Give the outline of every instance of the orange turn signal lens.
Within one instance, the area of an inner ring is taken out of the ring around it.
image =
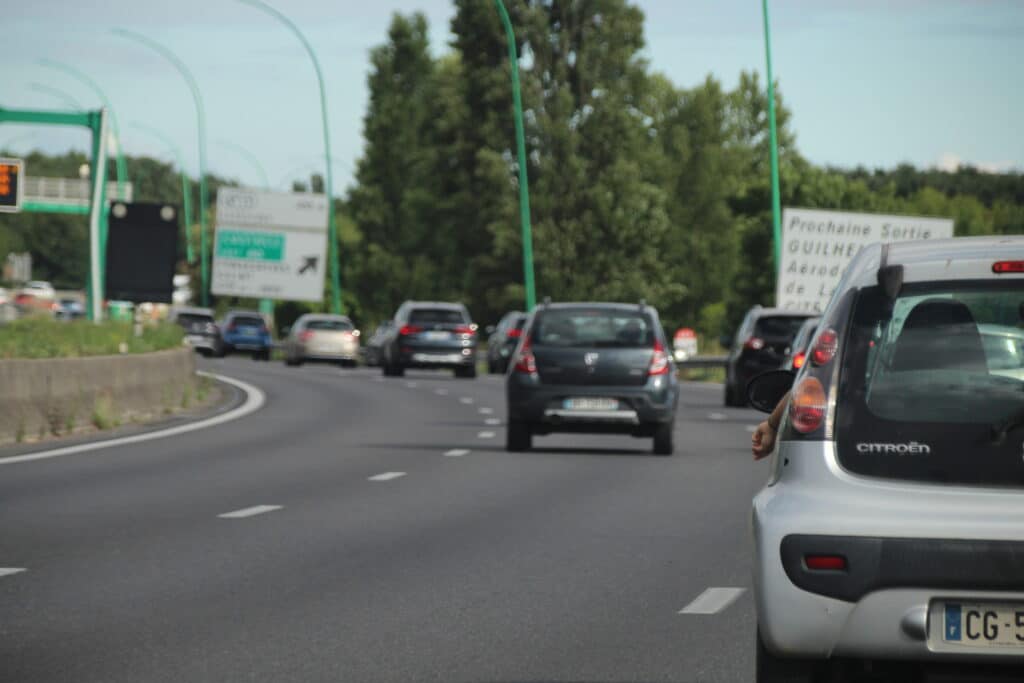
[[[802,434],[806,434],[814,431],[820,427],[824,419],[827,408],[827,399],[823,386],[817,378],[811,377],[806,377],[793,389],[790,417],[792,427]]]

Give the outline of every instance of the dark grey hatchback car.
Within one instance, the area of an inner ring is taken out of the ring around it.
[[[644,304],[580,303],[547,304],[538,307],[528,320],[506,379],[508,414],[506,447],[511,452],[531,449],[533,436],[558,432],[617,433],[654,438],[653,452],[660,455],[673,454],[673,431],[679,388],[666,337],[655,309]]]
[[[467,378],[476,378],[476,361],[478,340],[477,325],[473,323],[466,307],[459,303],[406,301],[399,308],[392,321],[381,335],[380,362],[384,376],[402,376],[407,368],[436,369],[453,369],[456,377]]]

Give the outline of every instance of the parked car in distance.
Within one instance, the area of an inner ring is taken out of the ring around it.
[[[746,386],[752,378],[765,371],[779,368],[800,327],[812,314],[783,309],[755,306],[747,312],[734,337],[722,337],[722,346],[730,348],[727,359],[724,402],[726,406],[745,406],[747,402]]]
[[[386,334],[393,322],[389,320],[383,322],[377,326],[374,332],[361,346],[361,350],[363,361],[368,367],[378,367],[381,363],[382,347],[386,340]]]
[[[264,319],[257,311],[229,311],[219,325],[222,343],[219,355],[225,355],[239,351],[250,352],[254,360],[269,360],[273,344],[270,332]]]
[[[506,376],[507,417],[506,448],[510,451],[530,450],[534,436],[559,432],[618,433],[653,438],[653,453],[660,455],[672,455],[674,420],[680,391],[669,345],[655,309],[644,304],[598,303],[544,304],[532,313],[512,360],[513,367]]]
[[[820,321],[820,317],[815,316],[805,320],[798,331],[791,345],[787,350],[782,362],[780,365],[780,369],[797,371],[806,363],[807,349]]]
[[[210,308],[188,307],[177,307],[170,310],[168,321],[177,324],[184,330],[186,342],[199,353],[209,356],[222,356],[222,342],[219,328],[215,322],[214,313]]]
[[[52,300],[56,298],[56,293],[54,287],[47,281],[36,280],[26,282],[21,289],[21,293],[40,299]]]
[[[86,318],[86,313],[84,305],[79,299],[71,297],[62,297],[56,301],[57,308],[54,311],[54,319],[68,321],[82,319]]]
[[[290,366],[297,366],[309,361],[322,361],[333,362],[350,367],[355,366],[359,355],[359,344],[360,331],[356,329],[350,319],[345,316],[329,314],[304,314],[292,326],[285,341],[285,363]]]
[[[518,343],[524,325],[528,316],[520,311],[512,311],[505,314],[496,326],[490,326],[485,330],[489,333],[487,348],[487,359],[488,371],[492,374],[503,374],[507,371],[510,359]]]
[[[460,303],[406,301],[399,307],[385,335],[381,357],[382,371],[385,376],[402,376],[407,368],[453,369],[456,377],[471,378],[476,377],[476,359],[478,339],[477,325],[473,323],[466,307]]]
[[[1021,453],[1024,430],[1024,377],[1005,365],[1019,364],[1019,329],[1024,323],[1024,238],[1003,236],[902,242],[864,247],[848,267],[811,343],[808,361],[797,374],[779,370],[757,377],[748,389],[752,405],[768,412],[787,390],[791,395],[769,464],[768,481],[754,499],[752,514],[754,601],[757,609],[756,678],[757,683],[874,680],[911,681],[1024,681],[1024,469]]]

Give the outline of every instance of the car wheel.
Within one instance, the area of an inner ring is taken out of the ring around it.
[[[783,658],[775,656],[767,650],[758,630],[756,648],[756,683],[811,683],[820,680],[818,674],[822,663],[816,660]]]
[[[294,367],[299,365],[298,360],[289,356],[286,356],[285,363],[287,366]]]
[[[724,404],[728,407],[741,407],[745,405],[745,402],[740,399],[738,395],[738,389],[731,383],[727,382],[725,386],[725,399]]]
[[[456,377],[461,378],[471,379],[477,376],[476,368],[472,366],[467,367],[457,367],[454,372]]]
[[[497,363],[491,360],[488,360],[488,374],[498,374]]]
[[[532,433],[528,424],[519,420],[509,420],[506,430],[506,450],[510,452],[522,452],[532,449]]]
[[[655,430],[653,441],[653,453],[657,455],[670,456],[674,454],[674,445],[673,440],[674,422],[671,421],[666,423],[658,425]]]
[[[230,351],[229,347],[225,344],[220,347],[217,351],[215,355],[218,358],[224,358]]]

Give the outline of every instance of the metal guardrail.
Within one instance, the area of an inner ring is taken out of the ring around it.
[[[682,361],[676,361],[676,365],[681,368],[696,368],[723,367],[726,365],[728,358],[724,353],[723,355],[716,355],[698,356]]]
[[[72,206],[88,206],[91,196],[91,185],[88,179],[68,178],[59,178],[36,176],[24,176],[24,202],[30,202],[56,204]],[[117,181],[108,181],[105,195],[109,198],[114,198],[118,196]],[[133,194],[133,188],[131,182],[125,182],[124,187],[127,201],[131,201]]]

